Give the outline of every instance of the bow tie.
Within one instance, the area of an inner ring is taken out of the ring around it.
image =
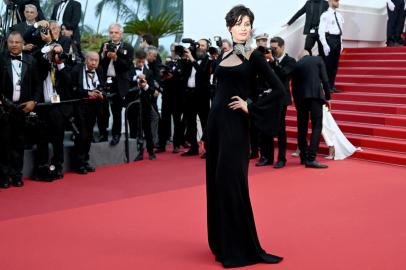
[[[11,60],[15,60],[22,61],[22,56],[21,55],[15,56],[10,54],[9,56]]]
[[[138,71],[136,70],[141,71],[142,71],[142,68],[136,67],[135,70]]]
[[[65,3],[69,0],[61,0],[61,3]]]
[[[95,71],[86,70],[86,73],[89,74],[93,74],[94,76],[95,72]]]

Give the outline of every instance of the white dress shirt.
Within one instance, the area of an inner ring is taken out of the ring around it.
[[[16,60],[11,60],[12,69],[13,79],[13,102],[17,102],[20,100],[21,94],[22,73],[22,61]],[[20,56],[21,57],[22,57],[21,53]]]
[[[92,79],[92,76],[86,71],[90,71],[89,70],[86,66],[83,70],[83,89],[86,90],[91,91],[97,89],[97,88],[100,84],[97,74],[98,73],[94,70],[93,69],[94,74]]]
[[[188,80],[187,87],[190,88],[196,88],[196,74],[197,72],[195,68],[193,67],[192,66],[192,71],[190,76]],[[197,62],[200,66],[200,63],[203,61],[199,60]]]
[[[326,39],[326,34],[337,35],[342,35],[344,20],[343,16],[338,12],[330,7],[330,8],[321,15],[320,20],[319,28],[318,30],[319,38],[323,46],[323,47],[327,48],[329,47]],[[337,21],[335,16],[335,15],[337,16]],[[338,20],[339,26],[337,23]]]

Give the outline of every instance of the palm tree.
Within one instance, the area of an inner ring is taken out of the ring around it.
[[[177,19],[177,15],[173,13],[164,12],[155,16],[147,16],[147,18],[143,20],[136,19],[130,21],[125,24],[124,31],[126,33],[132,34],[136,34],[140,36],[146,34],[151,34],[154,40],[154,45],[158,47],[159,45],[159,39],[163,37],[172,35],[180,33],[183,31],[183,23]]]

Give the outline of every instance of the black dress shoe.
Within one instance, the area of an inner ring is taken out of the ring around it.
[[[21,177],[21,176],[16,176],[18,177],[12,177],[11,184],[12,186],[17,187],[21,187],[25,184],[24,183]]]
[[[97,140],[98,143],[103,142],[107,142],[108,140],[108,135],[100,135],[98,138],[98,142]]]
[[[96,171],[95,167],[94,167],[89,164],[87,164],[84,166],[87,172],[95,172]]]
[[[274,162],[270,162],[267,158],[261,157],[259,161],[254,165],[258,167],[272,165],[273,163]]]
[[[77,168],[76,172],[79,174],[80,174],[84,175],[88,173],[88,172],[85,166],[79,166],[81,167]]]
[[[143,160],[143,153],[139,153],[134,160],[134,162]]]
[[[10,184],[8,180],[6,181],[2,180],[1,182],[0,180],[0,188],[5,189],[9,188],[10,186]]]
[[[172,153],[176,153],[175,154],[180,152],[180,148],[176,146],[173,148],[173,149]]]
[[[249,159],[255,159],[259,157],[259,155],[257,151],[254,151],[253,153],[252,151],[249,157]]]
[[[153,160],[152,161],[157,159],[156,155],[154,153],[150,153],[149,156],[149,160]]]
[[[156,149],[155,152],[156,153],[161,153],[166,152],[166,151],[165,147],[160,147]]]
[[[181,156],[195,156],[199,155],[199,154],[198,150],[194,150],[190,149],[189,150],[181,154]]]
[[[113,135],[111,142],[110,140],[110,145],[113,146],[117,145],[120,141],[120,136],[118,135]]]
[[[278,162],[274,164],[274,168],[277,169],[285,167],[286,162],[282,161],[278,161]]]
[[[328,168],[328,166],[324,164],[320,164],[320,163],[314,160],[315,161],[306,161],[305,163],[305,167],[308,168],[314,168],[321,169]]]

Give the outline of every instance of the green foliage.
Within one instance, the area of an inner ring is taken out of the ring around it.
[[[81,47],[83,51],[94,51],[98,52],[100,50],[102,43],[109,39],[108,36],[104,36],[100,34],[95,34],[90,32],[86,32],[82,34],[81,39]]]
[[[183,32],[183,25],[182,21],[177,20],[177,14],[173,13],[164,12],[156,16],[147,16],[147,18],[143,20],[136,19],[128,22],[125,24],[124,31],[126,33],[139,35],[147,34],[147,33],[152,35],[154,39],[154,45],[158,47],[158,42],[159,38],[168,36],[178,34]]]

